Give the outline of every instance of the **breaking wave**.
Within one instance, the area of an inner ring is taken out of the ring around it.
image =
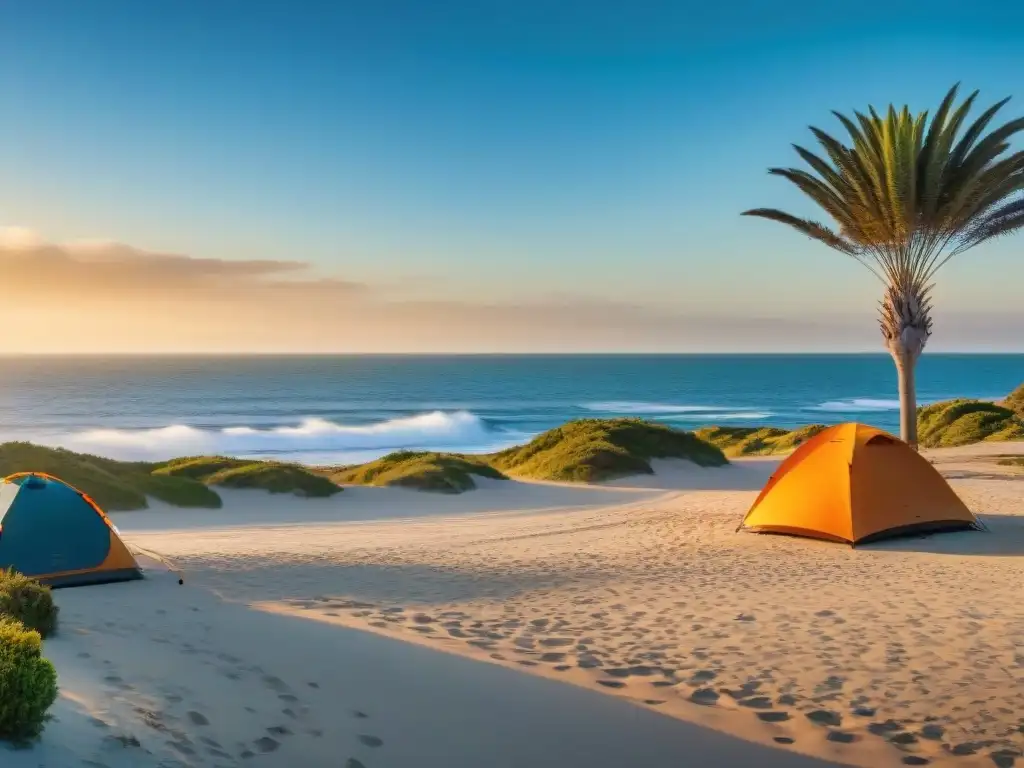
[[[215,454],[238,456],[317,456],[319,461],[344,459],[353,455],[379,455],[397,449],[486,450],[507,445],[519,438],[518,434],[494,430],[480,417],[468,411],[450,412],[435,411],[363,425],[346,425],[319,418],[306,418],[293,425],[259,428],[240,426],[217,428],[201,428],[180,424],[148,429],[91,429],[38,441],[53,445],[124,460],[157,460],[186,455]]]
[[[669,414],[714,412],[722,410],[722,407],[667,404],[626,401],[605,401],[585,404],[581,407],[586,410],[604,413],[637,414]]]
[[[758,421],[772,417],[774,413],[763,411],[712,412],[708,411],[688,415],[666,416],[662,417],[661,421],[678,422],[687,422],[691,423],[698,422],[705,424],[711,424],[717,421],[726,421],[745,420]]]
[[[899,410],[900,404],[898,400],[859,398],[825,402],[811,408],[809,410],[832,412],[852,412],[857,413],[877,411],[886,411]]]

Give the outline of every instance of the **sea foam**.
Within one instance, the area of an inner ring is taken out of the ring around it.
[[[519,435],[495,433],[479,416],[467,411],[450,412],[435,411],[363,425],[346,425],[319,418],[305,418],[295,424],[264,428],[242,426],[208,429],[179,424],[147,429],[95,429],[51,437],[39,442],[124,460],[157,460],[186,455],[219,454],[238,456],[272,456],[293,457],[307,454],[342,457],[352,452],[381,454],[398,449],[475,449],[507,444]]]
[[[900,404],[898,400],[859,398],[824,402],[809,409],[818,411],[835,412],[847,412],[860,413],[865,412],[899,410]]]

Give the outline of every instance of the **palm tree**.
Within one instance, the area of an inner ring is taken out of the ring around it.
[[[954,107],[958,86],[952,87],[929,122],[927,112],[912,116],[908,107],[897,110],[892,104],[883,118],[870,106],[867,115],[854,111],[854,120],[833,111],[851,138],[850,147],[815,127],[810,128],[828,160],[794,144],[796,151],[813,172],[791,168],[770,168],[769,173],[788,179],[835,221],[836,229],[776,209],[758,208],[743,213],[784,223],[863,264],[883,282],[884,290],[880,305],[880,328],[898,372],[902,440],[917,448],[915,366],[932,331],[931,294],[935,273],[952,258],[986,241],[1024,227],[1024,150],[1008,154],[1010,138],[1024,129],[1024,118],[1013,120],[984,135],[985,129],[1009,99],[1004,99],[983,112],[961,135],[961,131],[978,91]]]

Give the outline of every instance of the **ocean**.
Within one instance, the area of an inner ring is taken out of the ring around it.
[[[899,428],[895,370],[886,355],[483,355],[477,356],[55,357],[0,357],[0,441],[25,440],[122,459],[156,459],[208,453],[288,459],[305,463],[347,463],[364,461],[400,448],[484,452],[519,443],[546,429],[582,417],[635,416],[689,429],[709,424],[793,426],[856,420],[894,431]],[[925,355],[918,368],[919,403],[958,397],[999,399],[1024,381],[1024,355]]]

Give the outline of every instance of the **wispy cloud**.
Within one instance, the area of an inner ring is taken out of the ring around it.
[[[321,274],[299,260],[230,260],[155,252],[116,242],[98,240],[54,243],[26,228],[0,228],[0,271],[6,288],[0,306],[0,352],[360,352],[757,351],[873,349],[879,344],[868,307],[864,316],[783,317],[751,307],[725,307],[721,313],[692,313],[681,307],[543,292],[496,303],[474,295],[442,300],[429,298],[433,286],[444,286],[443,276],[422,281],[424,298],[396,298],[393,281],[376,285]],[[1008,325],[1005,318],[975,317],[969,325],[974,333],[994,328],[993,345],[1024,335],[1018,319]]]

